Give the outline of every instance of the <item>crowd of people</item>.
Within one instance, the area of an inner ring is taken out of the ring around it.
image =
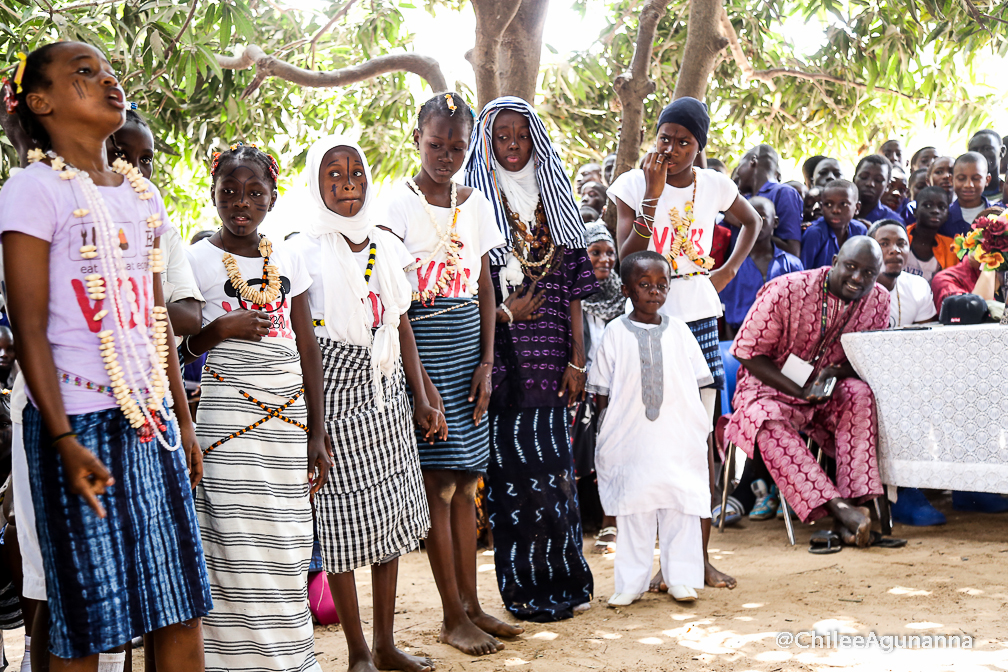
[[[627,606],[652,589],[690,603],[704,586],[734,588],[736,581],[710,564],[706,548],[713,518],[773,517],[783,500],[803,522],[831,515],[835,526],[812,537],[813,552],[897,543],[873,530],[867,503],[881,495],[872,392],[845,360],[841,334],[934,321],[945,297],[968,293],[1003,302],[1002,280],[962,238],[1008,197],[1001,136],[981,130],[958,158],[924,147],[905,166],[901,142],[891,140],[859,161],[849,182],[836,158],[816,156],[803,163],[804,182],[781,183],[778,153],[765,143],[746,151],[731,171],[707,144],[710,121],[705,104],[687,97],[669,103],[650,127],[655,137],[638,168],[614,177],[615,157],[579,168],[573,183],[532,104],[505,96],[474,112],[457,92],[438,93],[419,107],[413,138],[420,169],[379,193],[365,152],[350,136],[326,135],[309,146],[304,171],[311,203],[300,234],[271,242],[259,229],[276,203],[282,166],[267,151],[236,141],[213,155],[208,172],[220,226],[183,243],[155,185],[156,140],[144,118],[130,107],[106,57],[88,44],[60,41],[28,53],[3,91],[2,129],[22,160],[0,191],[6,317],[12,332],[0,332],[0,368],[12,424],[5,507],[9,578],[0,584],[0,627],[26,625],[24,669],[121,671],[142,637],[146,670],[316,670],[308,568],[320,571],[345,635],[351,670],[432,670],[433,662],[396,647],[394,623],[399,558],[424,545],[443,608],[440,640],[470,655],[493,654],[524,630],[484,612],[476,588],[477,529],[486,515],[500,597],[511,616],[531,623],[568,619],[591,606],[596,586],[582,547],[589,491],[598,501],[598,551],[617,549],[608,605]],[[751,459],[726,509],[715,508],[717,445],[738,445]],[[943,522],[921,492],[903,488],[893,512],[908,525]],[[364,638],[354,572],[368,566],[373,580],[373,641]],[[982,493],[955,493],[953,504],[979,512],[1008,510],[1008,499]],[[721,343],[741,363],[730,416],[718,393],[729,384]],[[808,451],[809,438],[836,460],[829,473]],[[656,537],[662,569],[650,577]]]

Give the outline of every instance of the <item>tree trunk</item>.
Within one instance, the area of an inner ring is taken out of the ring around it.
[[[501,44],[507,27],[512,23],[522,4],[522,0],[472,0],[476,19],[475,47],[465,55],[470,62],[475,72],[478,103],[478,110],[482,110],[486,103],[502,95],[499,75]]]
[[[718,55],[730,43],[721,30],[722,0],[691,0],[686,41],[681,67],[672,99],[690,96],[704,101],[708,81],[714,69]]]
[[[543,32],[549,6],[549,0],[523,0],[514,18],[507,27],[501,43],[498,71],[500,86],[500,95],[513,95],[533,103],[538,79],[541,57]]]
[[[665,14],[671,0],[648,0],[640,12],[638,34],[630,69],[615,78],[614,87],[622,107],[622,120],[618,141],[616,162],[613,173],[613,180],[621,174],[635,167],[639,158],[643,132],[643,121],[644,99],[656,90],[656,84],[649,76],[654,41],[658,23]],[[616,209],[610,206],[606,213],[605,221],[609,229],[614,231],[616,223]]]

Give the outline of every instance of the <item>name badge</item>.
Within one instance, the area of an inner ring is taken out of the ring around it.
[[[801,387],[804,387],[808,381],[814,369],[812,364],[798,357],[792,353],[788,357],[781,370],[782,374]]]

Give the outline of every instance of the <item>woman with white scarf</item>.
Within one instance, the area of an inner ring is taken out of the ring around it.
[[[491,453],[487,473],[487,507],[493,534],[498,585],[506,608],[518,618],[540,622],[564,619],[590,604],[594,581],[582,553],[582,533],[571,448],[567,408],[583,398],[586,370],[581,301],[599,289],[585,246],[584,229],[567,175],[534,108],[520,98],[506,97],[490,102],[478,118],[466,163],[466,184],[482,191],[494,207],[498,226],[508,244],[490,251],[491,274],[498,304],[490,407]]]
[[[393,629],[398,556],[415,550],[429,529],[430,520],[417,451],[414,420],[428,437],[446,434],[443,415],[429,404],[423,385],[422,370],[407,315],[412,293],[403,268],[413,260],[397,237],[375,227],[370,214],[376,196],[367,159],[358,144],[338,134],[320,139],[309,150],[305,169],[314,212],[306,235],[297,236],[290,242],[303,256],[314,279],[308,297],[316,334],[321,349],[327,430],[332,440],[334,465],[330,479],[315,497],[317,529],[323,561],[348,646],[350,669],[370,663],[380,669],[430,670],[434,665],[429,659],[410,656],[395,647]],[[353,570],[371,564],[374,587],[374,643],[370,651],[361,628]],[[416,407],[411,406],[407,383]]]

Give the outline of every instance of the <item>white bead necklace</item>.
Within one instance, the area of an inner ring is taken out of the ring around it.
[[[410,265],[406,270],[411,271],[427,266],[443,248],[446,252],[445,270],[435,285],[422,291],[413,293],[413,300],[426,304],[432,304],[436,296],[443,295],[458,277],[464,290],[468,292],[468,281],[461,267],[461,241],[455,230],[459,213],[457,205],[457,183],[451,181],[451,201],[450,208],[452,212],[451,224],[443,232],[427,199],[412,177],[407,177],[406,182],[412,191],[417,194],[435,230],[439,241],[426,259]]]

